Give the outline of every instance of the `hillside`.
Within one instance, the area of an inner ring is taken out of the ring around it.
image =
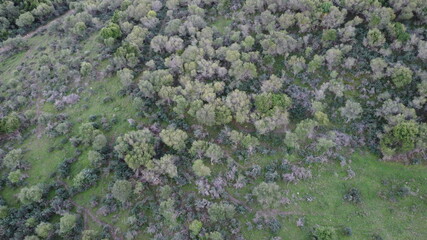
[[[30,1],[0,2],[0,83],[0,239],[26,240],[49,239],[81,239],[86,240],[115,239],[298,240],[370,239],[379,240],[427,240],[427,19],[427,5],[424,0],[405,1],[395,0],[308,0],[292,1],[270,0],[133,0]]]

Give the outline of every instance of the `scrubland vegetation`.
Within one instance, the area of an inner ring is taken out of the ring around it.
[[[0,2],[0,239],[28,240],[47,239],[157,239],[200,239],[213,240],[240,239],[302,240],[373,239],[378,240],[427,239],[427,3],[423,0],[154,0],[29,0],[21,1],[9,0]]]

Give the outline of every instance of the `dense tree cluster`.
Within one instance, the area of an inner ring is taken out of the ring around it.
[[[68,1],[58,0],[60,1],[37,1],[29,0],[27,1],[3,1],[0,5],[0,40],[4,40],[11,36],[24,33],[29,29],[33,28],[33,23],[36,22],[36,26],[47,21],[46,20],[53,16],[61,13],[68,9]]]

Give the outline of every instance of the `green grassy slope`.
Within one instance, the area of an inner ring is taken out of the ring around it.
[[[424,183],[427,179],[426,166],[402,166],[401,164],[378,161],[377,156],[362,152],[351,155],[352,162],[347,166],[342,167],[337,163],[331,163],[316,166],[312,169],[313,173],[313,179],[292,184],[281,184],[281,187],[291,202],[279,210],[290,214],[282,218],[281,223],[283,227],[278,235],[285,239],[307,239],[312,225],[332,226],[336,228],[341,239],[369,239],[374,234],[378,234],[388,239],[423,239],[427,234],[427,217],[425,213],[427,209],[427,187]],[[350,203],[344,200],[344,196],[350,188],[356,188],[360,190],[362,198],[361,203],[357,204]],[[245,229],[245,236],[249,239],[271,239],[262,231],[256,230],[254,225],[252,229]],[[267,157],[256,156],[249,162],[266,164],[271,160],[284,158],[280,155]],[[249,193],[253,190],[249,186],[232,195],[239,196]],[[351,237],[346,238],[342,231],[345,227],[351,228],[353,233]],[[347,170],[350,167],[357,174],[349,180]],[[297,228],[297,222],[301,217],[304,221],[304,226]],[[411,191],[406,194],[401,192],[408,187]],[[256,206],[257,210],[262,210],[261,206]],[[250,218],[241,217],[249,222]]]

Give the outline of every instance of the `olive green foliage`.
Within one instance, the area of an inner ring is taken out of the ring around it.
[[[107,139],[104,134],[100,134],[96,136],[95,137],[93,141],[92,146],[94,150],[102,150],[107,144]]]
[[[88,153],[88,159],[91,163],[93,166],[97,166],[101,164],[103,159],[103,158],[102,154],[96,151],[90,150]]]
[[[186,141],[188,137],[187,133],[179,129],[167,128],[169,129],[164,129],[160,132],[160,136],[163,142],[167,145],[178,151],[184,149],[185,147],[185,141]]]
[[[327,29],[329,30],[324,30],[322,36],[322,40],[325,41],[332,41],[336,40],[337,36],[337,31],[334,29]]]
[[[82,236],[82,240],[96,240],[98,237],[98,232],[93,230],[85,230],[84,232],[83,230]]]
[[[210,232],[208,235],[210,240],[222,240],[224,239],[220,232],[214,231],[216,232]]]
[[[112,191],[113,197],[120,201],[120,202],[125,203],[129,198],[131,194],[132,190],[132,186],[130,182],[125,180],[119,180],[115,182],[112,188]]]
[[[313,235],[314,239],[319,240],[333,240],[337,239],[336,233],[334,228],[331,227],[319,226],[317,227],[316,227],[313,233]]]
[[[19,183],[17,182],[21,181],[23,174],[20,169],[13,171],[9,173],[8,178],[8,180],[12,183]]]
[[[174,205],[175,203],[173,199],[170,198],[166,200],[161,202],[159,208],[160,213],[163,218],[168,229],[173,229],[177,228],[179,223],[178,222],[177,216],[178,216],[174,208]]]
[[[378,47],[383,46],[383,45],[385,42],[385,38],[381,32],[381,31],[377,29],[373,29],[368,31],[367,36],[368,45],[374,47]]]
[[[392,128],[382,139],[382,145],[385,147],[389,147],[395,149],[399,151],[408,151],[414,149],[416,141],[419,135],[420,129],[418,124],[412,121],[407,121],[409,122],[404,122],[400,123]]]
[[[120,38],[122,35],[122,33],[120,29],[120,26],[114,23],[110,23],[109,25],[101,29],[100,34],[100,36],[104,39],[110,39],[108,38],[116,39]]]
[[[274,114],[275,110],[279,109],[280,110],[285,110],[291,106],[292,102],[290,98],[285,94],[264,93],[259,95],[255,96],[255,106],[257,110],[258,111],[263,115],[269,116],[273,114]]]
[[[15,112],[11,112],[7,117],[1,118],[0,119],[0,133],[10,133],[20,128],[21,122],[21,121],[17,113]]]
[[[24,204],[28,204],[34,202],[40,202],[42,199],[43,190],[40,186],[34,185],[36,186],[26,187],[22,188],[18,195],[18,199]]]
[[[26,12],[22,14],[21,14],[17,20],[16,21],[16,25],[18,25],[20,27],[26,27],[30,25],[34,22],[35,18],[33,16],[30,12]]]
[[[134,170],[144,166],[148,168],[152,167],[152,159],[155,153],[154,148],[154,137],[148,129],[143,129],[145,130],[133,131],[128,133],[124,135],[117,138],[116,145],[114,148],[120,158],[124,159],[128,166]]]
[[[197,236],[201,230],[203,225],[199,220],[194,220],[190,223],[189,228],[189,229],[193,235]]]
[[[413,72],[408,68],[404,66],[398,65],[392,69],[392,77],[391,75],[392,81],[397,88],[400,88],[412,82]]]
[[[59,230],[61,234],[64,234],[69,232],[75,228],[77,224],[77,215],[66,213],[60,219],[60,228]]]
[[[285,137],[284,142],[288,147],[298,149],[305,143],[309,142],[311,137],[314,133],[315,129],[318,125],[319,124],[315,121],[311,119],[307,119],[300,122],[299,122],[293,132],[288,132]]]
[[[360,117],[360,116],[363,111],[363,110],[360,104],[356,102],[349,100],[347,100],[345,106],[341,108],[340,107],[340,112],[343,117],[345,117],[347,122],[354,120]]]
[[[89,145],[93,142],[94,138],[100,134],[101,134],[100,130],[96,129],[91,122],[89,122],[81,125],[79,129],[80,135],[82,141],[85,145]]]
[[[87,62],[82,62],[81,64],[80,71],[81,75],[85,77],[86,76],[88,76],[91,72],[93,68],[91,64]]]
[[[209,216],[211,221],[218,222],[223,221],[227,219],[232,219],[236,213],[235,207],[233,205],[226,203],[213,203],[208,209]]]
[[[171,178],[177,177],[178,173],[176,165],[174,163],[175,160],[178,159],[176,156],[168,154],[167,154],[163,156],[158,160],[155,160],[154,163],[154,167],[152,168],[151,169],[156,172],[162,174],[169,176]]]
[[[262,182],[257,186],[253,189],[253,193],[260,205],[264,208],[276,207],[280,204],[279,203],[281,196],[281,192],[279,187],[276,183],[272,182],[266,183],[267,182]]]
[[[14,149],[7,153],[7,154],[3,159],[3,166],[4,166],[10,169],[14,169],[18,168],[22,165],[23,161],[23,153],[22,149],[18,148],[19,149]]]
[[[203,163],[203,160],[199,159],[198,159],[194,161],[192,168],[195,174],[200,177],[206,177],[211,175],[211,171],[210,168]]]
[[[47,238],[53,231],[53,225],[50,223],[45,222],[41,222],[38,226],[37,224],[36,230],[35,230],[38,236],[42,238]]]
[[[79,188],[85,188],[95,183],[97,177],[94,172],[94,170],[89,168],[85,168],[76,175],[73,179],[73,186]]]
[[[82,37],[84,36],[87,29],[87,27],[85,23],[83,22],[77,22],[71,30],[71,32],[78,36]],[[84,75],[83,73],[82,75]]]
[[[1,207],[0,205],[0,219],[3,219],[8,215],[9,209],[7,206],[2,205]]]

